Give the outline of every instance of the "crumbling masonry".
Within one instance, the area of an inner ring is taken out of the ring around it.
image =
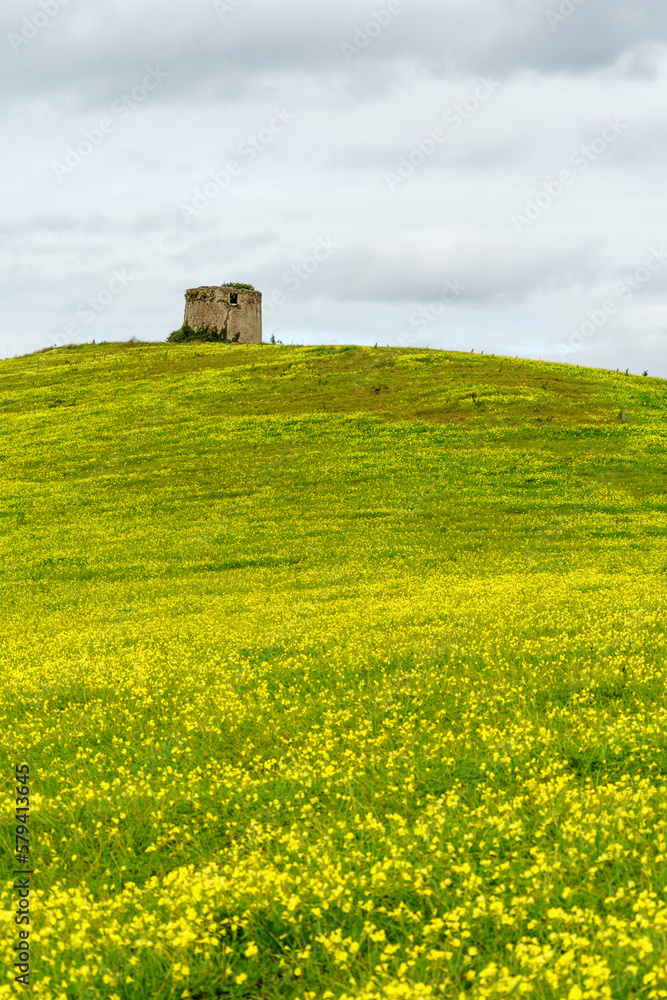
[[[262,342],[261,292],[228,285],[220,286],[204,286],[186,291],[185,296],[186,300],[184,322],[196,330],[203,327],[216,328],[218,332],[227,331],[227,340],[243,344],[257,344]]]

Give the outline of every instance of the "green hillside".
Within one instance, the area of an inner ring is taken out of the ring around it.
[[[165,1000],[178,997],[313,1000],[519,997],[544,999],[667,997],[667,699],[665,689],[667,565],[667,382],[655,378],[499,357],[409,349],[118,343],[53,350],[0,362],[0,598],[0,741],[7,822],[0,827],[6,866],[0,901],[0,949],[5,960],[0,999],[27,994],[14,980],[17,938],[13,809],[15,764],[30,765],[31,995],[41,1000]]]

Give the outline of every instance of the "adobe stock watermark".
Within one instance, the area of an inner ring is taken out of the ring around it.
[[[75,312],[74,318],[67,322],[62,330],[52,337],[52,347],[62,347],[71,342],[73,338],[79,335],[81,331],[81,323],[90,324],[115,301],[134,279],[123,267],[122,269],[114,269],[106,283],[93,294],[80,303]]]
[[[571,325],[567,342],[562,341],[556,345],[557,352],[562,356],[574,353],[583,348],[590,339],[607,323],[608,319],[618,313],[622,302],[628,302],[650,281],[654,274],[667,264],[667,250],[662,245],[659,249],[652,248],[644,264],[639,266],[634,272],[626,275],[614,285],[615,298],[606,299],[598,309],[588,310],[584,321],[578,325]]]
[[[416,140],[413,149],[400,157],[395,170],[385,172],[384,179],[392,193],[400,185],[413,176],[416,170],[424,164],[435,152],[438,146],[448,141],[449,133],[442,128],[436,126],[426,138]],[[462,101],[454,105],[443,113],[442,119],[450,128],[452,132],[457,130],[478,111],[481,106],[495,94],[501,85],[492,79],[480,79],[472,92]]]
[[[234,11],[243,4],[244,0],[214,0],[213,6],[221,20],[224,19],[225,15]]]
[[[311,253],[284,271],[281,278],[283,286],[294,293],[319,270],[320,266],[331,258],[336,250],[340,249],[340,244],[335,242],[331,236],[319,237]],[[272,316],[276,309],[286,301],[288,296],[282,288],[275,288],[267,295],[263,296],[262,312],[265,318]]]
[[[370,44],[394,19],[404,11],[402,0],[389,0],[386,6],[376,11],[365,24],[356,26],[352,42],[340,42],[340,49],[346,62],[350,65],[353,57],[364,51]]]
[[[21,29],[17,32],[9,32],[7,36],[8,42],[15,53],[19,52],[33,40],[40,33],[41,29],[50,24],[64,6],[68,4],[70,0],[39,0],[38,9],[31,14],[23,17]]]
[[[546,19],[553,32],[557,29],[559,25],[565,22],[576,13],[587,0],[562,0],[556,9],[552,8],[545,12]]]
[[[543,182],[541,191],[525,204],[522,214],[512,213],[511,221],[517,234],[533,224],[574,184],[577,175],[567,168],[559,172],[557,178]],[[569,159],[570,164],[578,170],[579,174],[583,173],[604,154],[607,150],[630,126],[616,118],[606,120],[604,129],[588,145],[580,147],[573,152]]]
[[[169,74],[158,67],[147,67],[141,82],[134,86],[131,91],[122,93],[110,106],[110,114],[114,117],[103,117],[92,129],[84,129],[82,136],[75,145],[67,147],[63,161],[52,161],[52,169],[59,182],[69,175],[89,157],[97,147],[101,146],[107,136],[115,132],[119,122],[123,121],[147,99],[150,94],[155,91]]]
[[[409,325],[414,328],[413,331],[404,331],[398,335],[397,341],[400,346],[406,346],[411,343],[416,335],[425,333],[431,323],[436,320],[468,290],[468,286],[460,282],[458,278],[445,280],[438,297],[421,306],[411,314],[408,320]]]
[[[227,162],[223,168],[209,172],[210,179],[200,187],[194,189],[189,203],[180,203],[179,209],[184,220],[188,221],[196,217],[210,205],[231,183],[233,178],[241,174],[244,165],[239,160],[233,159]],[[253,161],[274,142],[275,138],[296,120],[296,116],[285,109],[275,111],[267,126],[242,141],[237,148],[237,155],[249,164]]]

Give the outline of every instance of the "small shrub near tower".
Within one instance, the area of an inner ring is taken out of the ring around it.
[[[186,320],[181,328],[172,332],[167,339],[167,342],[174,343],[236,343],[239,339],[239,333],[235,334],[233,338],[228,338],[227,330],[224,327],[221,331],[212,326],[201,326],[193,329]]]

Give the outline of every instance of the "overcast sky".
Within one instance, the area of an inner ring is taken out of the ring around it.
[[[66,342],[164,338],[182,323],[185,288],[234,281],[252,282],[264,295],[264,337],[297,343],[350,343],[436,347],[549,359],[667,376],[667,239],[665,181],[667,142],[667,3],[652,0],[180,0],[4,0],[0,12],[3,170],[0,246],[3,279],[0,355],[4,357]]]

